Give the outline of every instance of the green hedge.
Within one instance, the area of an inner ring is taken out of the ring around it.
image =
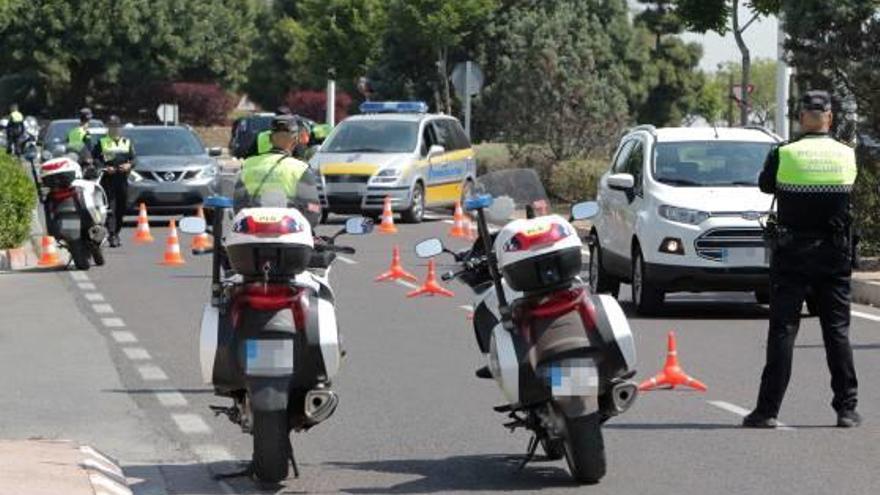
[[[553,168],[547,186],[549,196],[571,203],[596,199],[599,180],[608,167],[608,163],[604,160],[590,159],[578,159],[559,162]]]
[[[17,160],[0,151],[0,249],[6,249],[18,247],[28,238],[30,231],[30,223],[32,216],[32,211],[36,203],[36,195],[35,188],[30,178]]]
[[[875,149],[872,153],[864,149],[859,149],[859,175],[853,193],[853,200],[856,223],[862,237],[860,248],[861,253],[866,256],[880,256],[880,151]]]

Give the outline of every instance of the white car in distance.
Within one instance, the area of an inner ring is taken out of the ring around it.
[[[769,270],[759,221],[772,207],[772,196],[762,193],[758,187],[758,177],[768,153],[782,139],[763,128],[659,128],[640,126],[628,132],[621,140],[608,171],[600,179],[597,195],[600,209],[590,236],[590,283],[594,292],[618,295],[621,282],[631,283],[633,303],[638,313],[649,314],[659,311],[668,292],[752,291],[760,304],[769,300]]]

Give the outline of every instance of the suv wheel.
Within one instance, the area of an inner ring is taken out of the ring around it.
[[[412,202],[410,207],[401,214],[402,218],[405,223],[421,223],[423,219],[425,206],[425,190],[423,185],[419,182],[414,186],[412,194]]]
[[[591,292],[595,294],[607,293],[613,297],[618,299],[620,287],[620,281],[609,274],[602,265],[601,250],[597,240],[591,244],[589,250],[590,254],[589,263],[589,279]]]
[[[636,248],[632,263],[632,300],[638,314],[651,314],[655,313],[662,307],[665,295],[663,291],[654,286],[646,276],[645,265],[643,257],[640,249]]]

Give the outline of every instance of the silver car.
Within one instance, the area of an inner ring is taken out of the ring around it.
[[[221,155],[220,148],[206,149],[200,139],[190,128],[182,126],[137,126],[124,128],[121,135],[131,139],[135,153],[134,167],[129,177],[128,205],[133,211],[141,201],[152,210],[185,211],[201,204],[206,197],[213,195],[219,190],[219,165],[214,157]]]

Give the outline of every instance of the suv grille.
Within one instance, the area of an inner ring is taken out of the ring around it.
[[[696,239],[695,244],[695,249],[698,256],[714,261],[723,261],[725,254],[725,250],[731,248],[760,248],[764,247],[763,232],[761,228],[740,228],[736,229],[719,229],[708,231]]]
[[[341,174],[343,175],[325,175],[324,178],[327,183],[367,183],[371,176],[369,175]]]

